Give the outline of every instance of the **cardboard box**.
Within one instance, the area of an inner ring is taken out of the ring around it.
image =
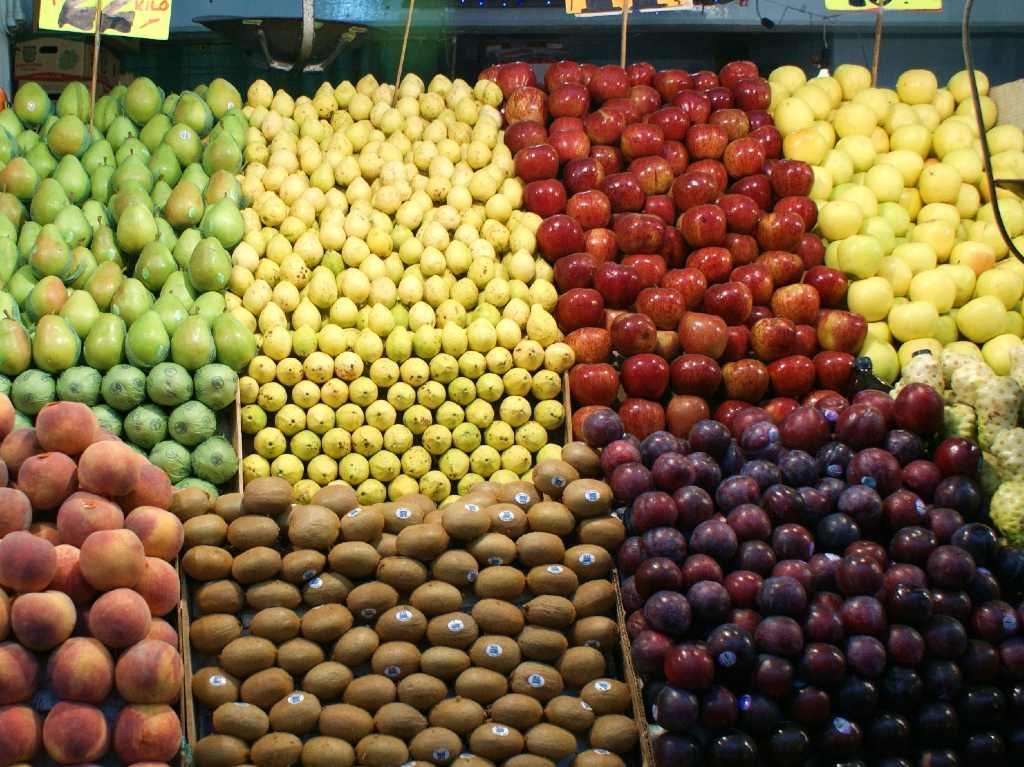
[[[35,38],[20,42],[14,48],[14,79],[19,82],[33,80],[39,82],[48,93],[59,93],[66,83],[72,81],[91,81],[93,46],[90,39],[52,36]],[[99,66],[99,82],[106,89],[117,83],[120,72],[120,66],[116,55],[106,48],[101,48]]]
[[[1024,79],[1022,79],[991,87],[990,95],[997,105],[1000,124],[1011,124],[1024,129]]]

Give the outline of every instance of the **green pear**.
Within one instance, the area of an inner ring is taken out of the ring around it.
[[[155,182],[154,174],[147,166],[141,157],[133,156],[119,165],[114,172],[112,179],[113,188],[118,192],[132,188],[141,190],[148,194],[152,189]]]
[[[31,362],[31,343],[28,335],[24,328],[17,320],[6,317],[0,317],[0,374],[11,377],[16,376],[26,370]]]
[[[98,263],[112,262],[121,267],[125,264],[117,243],[116,234],[109,225],[101,225],[94,233],[91,244],[91,249]]]
[[[211,111],[216,119],[221,119],[229,110],[242,107],[244,103],[242,96],[234,85],[222,78],[216,78],[210,83],[205,97]]]
[[[68,298],[68,292],[64,284],[59,278],[52,276],[45,276],[36,283],[23,303],[23,309],[27,317],[33,322],[37,322],[42,317],[48,314],[55,314],[60,312]]]
[[[18,267],[19,263],[19,256],[17,246],[13,239],[4,237],[0,239],[0,288],[8,282]]]
[[[182,179],[177,184],[172,191],[163,208],[163,215],[175,230],[180,230],[196,226],[201,220],[205,208],[202,197],[197,187],[190,182]]]
[[[81,159],[82,165],[86,172],[91,174],[97,168],[101,166],[115,166],[115,158],[113,149],[109,142],[104,139],[92,143],[83,155]]]
[[[202,236],[198,229],[192,228],[183,231],[179,237],[176,245],[172,250],[175,259],[178,264],[180,269],[187,270],[195,248],[202,239]]]
[[[87,284],[86,289],[92,296],[98,307],[103,311],[108,311],[113,298],[119,290],[124,279],[120,265],[112,261],[100,262]]]
[[[159,315],[167,333],[172,335],[188,316],[188,311],[185,306],[175,295],[169,294],[162,294],[156,301],[153,308]]]
[[[117,227],[117,243],[122,252],[133,254],[139,253],[146,244],[156,239],[158,233],[155,221],[149,208],[136,204],[132,204],[123,211],[118,220]]]
[[[67,299],[60,311],[60,315],[65,318],[80,338],[86,338],[100,316],[100,311],[90,293],[84,290],[74,290]]]
[[[231,249],[241,241],[245,231],[244,221],[238,208],[234,202],[227,198],[222,198],[206,208],[199,228],[204,237],[213,237],[221,243],[224,248]]]
[[[161,143],[153,152],[148,163],[148,167],[155,177],[173,187],[181,177],[182,170],[175,155],[169,146]]]
[[[9,192],[22,201],[30,201],[38,188],[40,179],[36,170],[24,157],[12,157],[0,172],[0,191]]]
[[[142,250],[135,265],[133,276],[138,279],[151,291],[155,293],[159,292],[170,275],[177,270],[177,264],[170,250],[158,241],[154,241],[147,244]]]
[[[52,113],[53,107],[52,101],[39,84],[33,81],[29,81],[20,86],[15,94],[13,104],[14,110],[20,120],[27,125],[41,126]]]
[[[81,246],[73,249],[73,256],[75,260],[75,271],[79,275],[68,283],[69,287],[78,290],[85,290],[90,281],[93,274],[98,267],[98,262],[90,249]]]
[[[26,261],[34,248],[35,241],[42,229],[41,225],[33,221],[26,221],[22,227],[18,236],[18,246],[19,256],[21,261]]]
[[[84,359],[89,366],[101,372],[105,372],[121,362],[126,334],[125,323],[121,318],[109,313],[100,314],[87,336],[84,343]]]
[[[217,354],[217,348],[213,334],[203,318],[195,316],[190,316],[185,319],[173,334],[171,342],[171,359],[191,372],[198,370],[202,366],[214,361]]]
[[[108,203],[114,222],[118,222],[123,213],[130,207],[134,205],[138,205],[148,210],[152,210],[152,202],[150,196],[146,191],[136,187],[130,186],[127,188],[119,191],[111,197]]]
[[[177,241],[177,236],[170,224],[163,217],[157,217],[156,220],[158,232],[158,241],[172,251],[176,245]]]
[[[151,309],[154,302],[154,297],[140,280],[133,278],[125,278],[111,300],[110,307],[111,313],[121,317],[129,327],[143,314]]]
[[[43,225],[52,223],[63,208],[70,204],[69,198],[57,180],[53,178],[44,178],[30,204],[30,213],[34,221]]]
[[[164,98],[162,90],[148,77],[138,77],[128,85],[123,101],[125,111],[130,119],[138,126],[143,126],[160,111]]]
[[[76,204],[81,204],[88,199],[91,189],[91,182],[89,176],[80,160],[70,153],[62,158],[54,170],[53,177],[60,185],[67,195],[70,201]]]
[[[54,222],[66,242],[73,248],[83,245],[88,245],[93,235],[93,230],[81,209],[75,205],[69,205],[60,212]]]
[[[59,118],[47,134],[47,144],[53,154],[57,157],[62,157],[66,155],[81,157],[90,145],[91,138],[87,125],[76,115],[70,114]]]
[[[235,174],[220,170],[212,174],[204,194],[204,201],[207,205],[212,204],[225,197],[229,198],[236,206],[240,206],[242,197],[241,186]]]
[[[209,177],[199,164],[194,163],[185,167],[182,174],[182,180],[188,181],[198,188],[204,194],[210,180]]]
[[[211,327],[215,319],[226,311],[226,303],[223,294],[218,292],[207,292],[200,295],[189,310],[190,314],[203,317]]]
[[[120,104],[117,99],[108,93],[98,99],[95,106],[94,117],[94,125],[101,133],[105,134],[109,129],[115,120],[121,113],[121,109]]]
[[[224,247],[218,240],[211,237],[206,237],[198,243],[193,251],[188,266],[188,276],[191,284],[198,292],[215,291],[221,291],[226,287],[231,271],[231,259]]]
[[[151,153],[147,146],[136,137],[132,137],[125,140],[115,152],[115,162],[119,165],[131,159],[141,159],[143,163],[148,163]]]
[[[178,102],[175,108],[173,120],[178,123],[182,123],[189,126],[194,131],[201,136],[208,134],[213,126],[214,121],[212,112],[200,95],[193,91],[185,91],[180,94]]]
[[[164,361],[170,353],[170,338],[157,311],[150,310],[137,319],[130,327],[126,336],[125,347],[126,356],[129,364],[142,369],[147,370]]]
[[[24,221],[27,212],[24,205],[12,194],[4,192],[0,192],[0,215],[6,218],[17,228],[21,226]]]
[[[19,305],[25,301],[38,280],[30,266],[26,264],[15,271],[5,287],[6,291],[12,296]]]
[[[187,309],[191,306],[196,297],[195,291],[189,283],[185,272],[180,271],[176,271],[168,277],[163,286],[160,293],[161,297],[166,296],[173,296]]]
[[[215,319],[213,325],[213,331],[217,352],[217,357],[219,362],[236,371],[241,369],[248,364],[257,353],[257,345],[253,335],[232,313],[224,313]]]
[[[50,176],[56,167],[57,161],[53,156],[44,142],[40,141],[25,153],[25,157],[36,170],[40,177],[43,178]]]
[[[151,192],[151,196],[154,205],[159,211],[163,208],[172,191],[171,187],[162,179],[158,179],[155,184]]]
[[[236,109],[231,111],[222,118],[221,122],[221,126],[235,141],[240,147],[244,147],[246,143],[246,136],[249,125],[247,120],[242,112]]]
[[[71,250],[59,229],[53,224],[48,223],[44,225],[36,239],[28,259],[28,263],[39,277],[50,275],[62,278],[69,275],[73,262]]]
[[[99,202],[104,203],[108,202],[112,193],[114,167],[108,165],[104,165],[96,168],[90,175],[90,198]]]
[[[144,125],[139,134],[139,138],[142,142],[151,152],[155,152],[157,147],[162,143],[166,135],[171,128],[172,124],[169,118],[165,115],[161,113],[157,113]]]
[[[16,242],[18,235],[18,231],[10,221],[5,217],[0,216],[0,238],[8,238]]]
[[[207,144],[203,152],[202,161],[203,167],[207,174],[212,174],[219,170],[225,170],[235,174],[242,168],[242,152],[240,147],[230,135],[222,131],[218,136]]]
[[[14,140],[15,148],[12,157],[19,154],[23,155],[41,141],[39,134],[32,130],[26,129],[15,135]]]
[[[108,141],[115,152],[130,138],[137,138],[138,134],[138,130],[129,118],[121,114],[115,118],[109,128],[105,133]]]
[[[181,165],[186,166],[197,161],[201,157],[202,145],[199,135],[192,127],[180,122],[173,125],[163,138],[163,142],[171,148]]]
[[[82,207],[82,211],[94,232],[104,226],[109,227],[110,223],[110,218],[105,206],[95,200],[90,199],[85,201]]]
[[[82,342],[69,323],[62,316],[51,314],[42,317],[36,325],[32,343],[32,355],[35,366],[44,371],[52,374],[61,372],[77,363],[82,350]]]
[[[21,133],[26,132],[31,133],[31,131],[25,131],[25,126],[12,107],[9,106],[0,111],[0,128],[2,128],[11,136],[17,137]]]
[[[170,93],[169,95],[165,96],[163,104],[161,108],[161,113],[169,117],[173,116],[175,110],[180,97],[178,93]]]
[[[76,116],[84,122],[89,119],[90,97],[89,90],[83,82],[77,81],[72,81],[65,86],[56,104],[56,114],[61,117],[72,115]]]

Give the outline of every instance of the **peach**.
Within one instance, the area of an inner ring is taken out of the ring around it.
[[[65,641],[73,632],[77,616],[76,609],[70,597],[59,591],[46,591],[39,593],[30,593],[19,596],[14,600],[11,610],[11,627],[14,634],[22,645],[30,649],[41,652],[49,650]]]
[[[0,458],[0,487],[5,487],[9,485],[10,475],[5,462]]]
[[[58,699],[100,705],[110,693],[113,687],[114,663],[109,651],[96,639],[85,637],[71,637],[51,654],[47,669],[47,675],[52,692]]]
[[[124,527],[134,532],[142,542],[146,556],[172,561],[177,557],[184,539],[184,532],[182,523],[175,515],[165,509],[149,505],[142,505],[134,508],[125,518]]]
[[[10,628],[10,599],[4,591],[0,588],[0,643],[7,638]]]
[[[78,471],[78,480],[82,489],[108,497],[122,496],[131,492],[139,477],[141,463],[138,459],[138,454],[122,442],[103,442],[93,444],[86,448],[79,458]]]
[[[151,622],[150,609],[144,598],[132,589],[120,588],[101,595],[89,610],[88,625],[89,633],[108,647],[117,649],[131,646],[143,639],[149,631]]]
[[[28,497],[34,509],[56,509],[77,487],[77,468],[74,461],[65,454],[57,452],[44,452],[27,458],[20,467],[17,476],[17,485]]]
[[[152,704],[171,703],[178,697],[183,679],[183,666],[181,658],[176,649],[164,642],[156,640],[143,640],[122,653],[115,666],[115,682],[118,691],[127,702]]]
[[[41,724],[39,716],[32,708],[22,705],[0,707],[0,733],[4,733],[0,740],[0,764],[9,765],[21,762],[32,762],[39,749],[41,740]]]
[[[21,428],[11,431],[0,444],[0,457],[5,463],[11,476],[17,476],[22,463],[29,457],[44,452],[37,439],[34,428]]]
[[[40,591],[46,588],[52,580],[56,571],[56,553],[52,543],[25,531],[15,531],[0,539],[0,585],[12,591],[25,592]]]
[[[181,737],[181,726],[179,718],[172,708],[166,705],[130,705],[121,710],[117,718],[114,730],[113,743],[114,750],[123,763],[130,764],[146,761],[159,761],[168,762],[178,753]]]
[[[38,672],[38,664],[34,655],[20,645],[13,642],[0,643],[0,705],[7,705],[27,701],[35,694]]]
[[[80,566],[87,581],[98,590],[103,591],[119,588],[133,588],[141,578],[144,570],[145,554],[142,543],[133,531],[122,529],[118,530],[102,530],[91,533],[81,545]]]
[[[47,403],[37,414],[35,422],[36,436],[41,446],[48,451],[59,451],[70,456],[77,456],[90,445],[97,426],[97,420],[91,409],[85,404],[68,401]]]
[[[167,561],[154,557],[147,557],[145,561],[144,574],[134,589],[145,599],[153,616],[166,615],[176,608],[180,599],[180,587],[178,573]]]
[[[162,618],[152,618],[150,629],[145,638],[148,639],[162,641],[177,649],[179,645],[179,637],[178,633],[172,625]]]
[[[139,469],[139,477],[131,491],[120,498],[124,508],[132,510],[141,506],[152,506],[169,510],[174,490],[173,486],[163,470],[145,461]]]
[[[32,535],[43,539],[55,546],[60,543],[60,538],[55,524],[50,522],[36,522],[29,527],[29,531]]]
[[[24,493],[17,489],[6,487],[0,487],[0,538],[11,532],[19,530],[28,530],[32,522],[32,506],[28,498]]]
[[[57,528],[61,537],[61,542],[79,547],[90,534],[99,530],[111,530],[123,528],[124,515],[118,504],[91,493],[79,491],[74,493],[62,503],[56,517]]]
[[[60,544],[55,547],[57,558],[57,570],[48,588],[63,592],[69,596],[76,605],[86,605],[90,603],[97,593],[85,579],[80,567],[80,550],[74,546],[66,544]]]
[[[42,727],[42,741],[47,752],[58,764],[79,764],[87,762],[98,762],[106,753],[109,746],[109,734],[106,720],[100,709],[90,705],[71,702],[58,702],[47,715]]]
[[[12,431],[15,419],[15,410],[9,398],[4,394],[0,394],[0,440],[4,439],[8,434]]]

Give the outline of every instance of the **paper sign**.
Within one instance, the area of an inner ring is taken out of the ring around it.
[[[103,34],[160,40],[168,40],[170,23],[172,0],[40,0],[38,24],[39,28],[67,32],[95,33],[96,2],[102,3],[100,26]]]
[[[570,14],[588,16],[611,15],[620,15],[626,0],[565,0],[565,11]],[[668,11],[675,10],[694,10],[694,0],[631,0],[631,10],[642,12]]]
[[[881,6],[886,11],[941,11],[943,6],[942,0],[825,0],[825,8],[829,11],[856,11],[875,10]]]

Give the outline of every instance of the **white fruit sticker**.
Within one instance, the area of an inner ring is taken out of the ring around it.
[[[401,674],[401,668],[396,665],[390,665],[384,668],[384,675],[390,678],[395,678]]]
[[[405,507],[401,507],[396,510],[396,518],[403,520],[410,518],[412,514],[411,510]]]
[[[312,580],[308,583],[309,588],[314,589],[319,589],[323,586],[323,582],[322,578],[317,577]]]
[[[528,676],[527,682],[531,687],[538,688],[543,687],[545,683],[545,678],[540,674],[535,673]]]
[[[227,679],[222,675],[217,675],[212,676],[209,680],[209,684],[214,687],[221,687],[227,685]]]
[[[495,725],[491,728],[494,735],[501,737],[507,736],[509,734],[509,730],[506,726],[500,725]]]
[[[503,522],[509,522],[513,521],[515,517],[514,513],[510,510],[504,510],[498,513],[499,520]]]
[[[581,565],[585,566],[589,566],[594,563],[595,557],[592,553],[588,552],[584,552],[579,555],[578,560]]]
[[[446,624],[450,632],[455,633],[461,632],[464,628],[464,623],[461,619],[452,619]]]
[[[584,492],[584,497],[586,501],[592,502],[596,502],[600,497],[599,491],[591,489]]]
[[[410,610],[406,609],[401,609],[396,615],[396,619],[400,622],[407,622],[412,619],[413,615]]]
[[[611,683],[606,680],[599,680],[594,683],[595,689],[601,692],[605,692],[611,690]]]
[[[530,499],[529,495],[525,492],[522,491],[515,494],[514,499],[517,504],[523,504],[528,503]]]
[[[304,694],[300,693],[293,693],[287,697],[288,703],[294,705],[302,702],[305,698]]]
[[[564,568],[561,565],[553,564],[548,566],[547,571],[552,574],[558,574],[562,573]]]
[[[501,646],[495,643],[491,643],[485,646],[485,654],[491,657],[499,657],[503,654],[503,650]]]

